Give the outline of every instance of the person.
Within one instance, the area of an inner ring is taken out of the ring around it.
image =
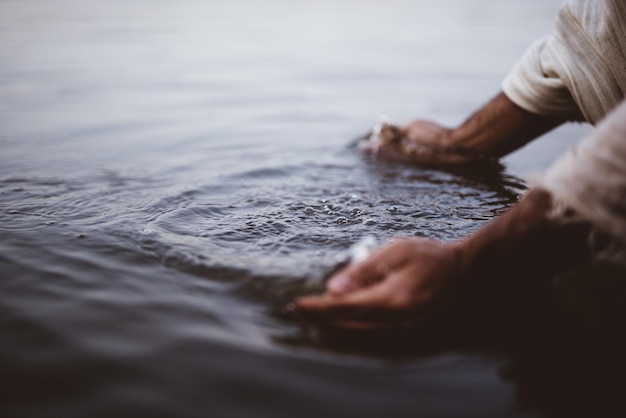
[[[458,127],[451,129],[430,121],[416,120],[403,127],[386,125],[369,149],[380,157],[419,163],[456,165],[484,159],[496,160],[567,121],[587,121],[596,127],[592,132],[551,166],[543,177],[533,184],[517,204],[472,235],[456,242],[445,243],[423,238],[401,238],[384,245],[364,261],[346,267],[327,280],[325,294],[298,298],[294,303],[297,312],[335,326],[355,328],[385,328],[419,321],[450,301],[452,295],[464,297],[460,289],[476,289],[497,298],[492,289],[507,289],[509,280],[540,281],[599,261],[624,265],[626,258],[626,115],[626,3],[612,0],[570,0],[561,4],[552,34],[533,43],[504,79],[501,92]],[[503,273],[515,269],[514,280]]]

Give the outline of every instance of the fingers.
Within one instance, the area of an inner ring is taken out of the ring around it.
[[[382,247],[371,255],[368,259],[356,264],[350,265],[340,271],[329,279],[327,283],[327,290],[336,295],[345,293],[368,286],[381,280],[391,271],[398,268],[409,259],[407,246],[411,246],[408,240],[397,240]]]
[[[395,125],[385,124],[381,129],[378,137],[378,141],[381,145],[390,143],[388,144],[398,143],[406,134],[405,130]]]
[[[418,311],[408,310],[396,310],[384,305],[375,305],[369,302],[346,301],[332,300],[321,297],[306,297],[295,302],[295,312],[300,318],[310,320],[320,324],[343,328],[359,329],[404,328],[414,324],[421,319]]]
[[[398,312],[391,311],[387,305],[388,298],[380,288],[375,289],[371,287],[364,290],[354,292],[347,295],[337,296],[327,294],[323,296],[307,297],[295,301],[296,313],[305,318],[319,322],[344,328],[377,328],[400,324]]]
[[[319,296],[311,296],[298,299],[295,303],[296,309],[301,312],[309,312],[310,316],[319,317],[325,316],[343,319],[362,319],[370,315],[371,311],[379,311],[386,305],[385,294],[381,290],[381,286],[373,286],[368,288],[359,290],[343,295],[339,295],[327,294]]]
[[[359,144],[359,148],[363,153],[377,155],[381,146],[388,149],[390,144],[395,144],[397,145],[405,134],[404,129],[392,124],[385,123],[375,127],[369,134],[368,136],[363,138],[368,140]]]

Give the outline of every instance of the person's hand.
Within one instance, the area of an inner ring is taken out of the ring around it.
[[[406,238],[395,240],[380,249],[363,262],[348,266],[329,279],[325,295],[300,298],[295,301],[296,312],[329,325],[353,328],[373,328],[407,326],[415,323],[434,311],[444,298],[446,291],[460,274],[460,261],[457,248],[454,244],[444,244],[428,239]]]
[[[391,124],[383,124],[377,132],[362,148],[365,152],[374,154],[378,157],[389,160],[423,164],[446,165],[457,165],[489,159],[472,149],[452,144],[450,139],[453,131],[434,122],[426,120],[415,120],[404,126],[398,126]]]

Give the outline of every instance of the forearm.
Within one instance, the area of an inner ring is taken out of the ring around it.
[[[583,265],[590,257],[587,241],[591,225],[583,222],[573,223],[558,223],[549,216],[554,204],[550,195],[546,190],[536,189],[529,192],[524,199],[503,215],[495,219],[469,238],[454,244],[459,255],[461,275],[465,277],[498,278],[504,276],[514,276],[541,280]]]
[[[500,93],[468,118],[463,124],[456,128],[448,130],[444,142],[447,146],[465,148],[492,157],[501,157],[521,147],[535,138],[566,122],[566,116],[545,116],[531,113],[514,104],[504,93]]]

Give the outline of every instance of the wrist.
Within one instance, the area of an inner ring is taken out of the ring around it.
[[[588,222],[563,223],[553,219],[551,215],[554,205],[551,194],[547,190],[533,189],[517,204],[504,214],[490,222],[473,235],[451,244],[451,249],[455,254],[459,277],[499,278],[506,276],[525,278],[537,278],[551,276],[579,267],[587,262],[590,256],[587,240],[591,226]]]
[[[472,258],[468,249],[467,240],[460,240],[448,244],[452,266],[453,274],[453,281],[460,281],[471,275],[472,265]]]

